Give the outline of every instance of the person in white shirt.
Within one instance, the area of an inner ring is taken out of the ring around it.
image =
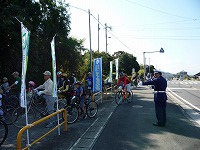
[[[47,110],[49,115],[50,114],[54,112],[54,107],[55,99],[52,95],[53,81],[51,79],[51,72],[47,71],[46,71],[42,74],[44,74],[44,80],[45,80],[44,84],[41,85],[34,89],[34,90],[41,90],[42,88],[42,91],[39,91],[38,94],[38,95],[42,95],[43,93],[43,96],[45,99],[47,106]],[[49,124],[47,124],[46,128],[49,128],[54,126],[55,125],[54,120],[55,122],[55,117],[51,117],[50,120]]]

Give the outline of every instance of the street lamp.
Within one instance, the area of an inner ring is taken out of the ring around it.
[[[143,53],[144,68],[144,81],[146,77],[146,66],[145,53],[156,53],[154,52],[164,53],[164,49],[161,47],[162,48],[158,51],[144,52]]]

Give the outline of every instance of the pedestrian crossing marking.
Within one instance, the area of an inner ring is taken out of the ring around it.
[[[168,81],[169,84],[177,84],[188,85],[186,84],[195,85],[193,84],[197,85],[200,84],[200,81]]]

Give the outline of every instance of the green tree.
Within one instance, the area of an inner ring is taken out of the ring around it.
[[[4,1],[0,3],[0,11],[1,9],[0,18],[3,21],[0,25],[1,38],[0,43],[0,68],[1,72],[0,76],[6,76],[10,75],[13,71],[17,71],[21,72],[22,53],[21,42],[21,31],[20,24],[17,19],[24,24],[31,33],[30,41],[29,58],[27,74],[27,80],[37,80],[39,75],[46,70],[51,70],[51,56],[50,43],[54,35],[56,34],[55,43],[56,41],[56,52],[57,66],[64,68],[68,72],[73,72],[78,69],[82,61],[81,52],[80,48],[82,45],[83,40],[78,40],[74,38],[69,37],[70,27],[70,16],[67,11],[68,5],[57,5],[51,0],[40,0],[40,3],[32,3],[32,0],[14,0],[12,1]],[[42,77],[39,76],[40,80],[43,80]]]
[[[118,56],[119,58],[119,71],[123,71],[124,72],[128,75],[131,75],[132,73],[132,69],[134,68],[136,73],[137,72],[140,70],[140,67],[137,61],[136,57],[135,57],[131,54],[124,52],[122,52],[120,51],[120,55],[117,55],[114,57]],[[115,53],[118,54],[119,54],[119,53]]]

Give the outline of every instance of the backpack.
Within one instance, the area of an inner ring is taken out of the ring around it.
[[[84,88],[82,86],[83,92],[82,97],[83,95],[85,99],[86,96],[86,93]],[[80,93],[80,88],[78,88],[79,90]]]

